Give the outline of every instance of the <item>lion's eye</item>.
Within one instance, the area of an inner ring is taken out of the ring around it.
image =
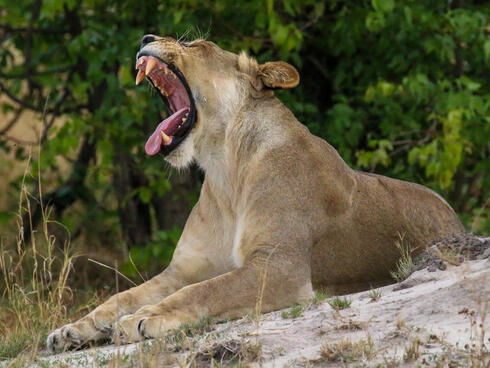
[[[181,45],[187,48],[194,48],[200,46],[201,43],[200,42],[192,41],[182,41],[178,43],[182,44]]]

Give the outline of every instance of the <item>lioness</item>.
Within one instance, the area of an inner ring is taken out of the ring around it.
[[[137,85],[145,76],[168,104],[172,115],[161,122],[145,144],[146,154],[164,153],[166,161],[182,169],[194,161],[206,172],[200,198],[189,217],[171,263],[161,274],[138,286],[113,296],[80,320],[57,329],[48,336],[47,345],[51,352],[114,335],[125,343],[164,336],[166,331],[208,315],[222,319],[240,317],[254,309],[260,292],[262,312],[280,309],[311,297],[315,286],[325,287],[338,294],[390,282],[389,271],[394,269],[400,253],[395,244],[400,238],[415,251],[421,251],[433,238],[465,231],[455,213],[439,195],[420,185],[352,170],[326,141],[312,135],[274,95],[273,89],[295,87],[300,81],[295,68],[284,62],[269,62],[260,65],[244,53],[238,55],[223,50],[210,41],[180,42],[172,38],[146,35],[137,56]]]

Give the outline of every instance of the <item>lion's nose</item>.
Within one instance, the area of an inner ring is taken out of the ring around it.
[[[157,37],[153,35],[149,34],[148,35],[144,35],[141,40],[141,44],[143,45],[156,41]]]

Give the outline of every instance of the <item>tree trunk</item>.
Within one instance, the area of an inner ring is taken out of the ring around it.
[[[114,173],[113,177],[114,189],[118,204],[118,211],[121,229],[123,238],[128,248],[132,246],[145,246],[151,239],[152,231],[150,210],[149,205],[143,202],[138,195],[134,193],[134,189],[143,186],[148,185],[148,179],[140,172],[136,172],[136,165],[129,155],[115,147],[114,164]]]
[[[175,226],[182,228],[184,226],[187,219],[193,206],[193,198],[197,198],[200,187],[203,181],[203,174],[194,164],[190,169],[183,172],[174,171],[170,179],[171,186],[172,190],[161,197],[152,197],[152,206],[154,207],[157,225],[159,229],[169,229]]]

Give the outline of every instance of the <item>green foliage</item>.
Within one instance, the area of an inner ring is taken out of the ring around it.
[[[285,319],[292,318],[296,318],[302,315],[305,309],[315,305],[319,304],[328,298],[328,294],[324,292],[316,292],[314,296],[310,299],[294,305],[288,309],[281,312],[281,317]]]
[[[325,292],[316,292],[312,299],[311,300],[311,304],[315,305],[318,304],[319,304],[328,298],[328,294]]]
[[[172,330],[166,335],[165,340],[168,343],[174,342],[175,343],[181,343],[190,337],[194,337],[202,335],[212,330],[213,325],[215,321],[209,317],[203,317],[198,321],[194,323],[184,324],[177,329]]]
[[[161,272],[162,268],[169,264],[178,241],[182,232],[181,228],[175,227],[167,231],[161,230],[156,232],[156,239],[143,246],[135,246],[130,249],[129,259],[121,265],[121,271],[124,275],[135,278],[142,274],[146,280],[160,272]]]
[[[340,310],[345,309],[350,307],[352,301],[346,297],[341,297],[335,296],[335,297],[329,300],[328,303],[332,308],[336,310]]]
[[[332,144],[352,167],[425,184],[448,198],[468,227],[480,232],[490,231],[483,204],[490,194],[489,158],[490,154],[490,85],[487,80],[490,61],[490,4],[478,0],[453,2],[374,0],[370,1],[256,0],[237,3],[223,0],[198,2],[188,0],[161,2],[150,0],[143,3],[130,0],[34,1],[0,1],[0,60],[1,110],[14,112],[21,104],[49,121],[52,116],[62,117],[64,123],[51,126],[43,145],[39,163],[43,175],[50,178],[50,187],[62,186],[62,194],[80,201],[81,205],[62,216],[72,233],[80,230],[98,239],[111,239],[126,226],[123,214],[131,208],[145,208],[145,216],[151,217],[151,240],[145,249],[131,253],[136,262],[149,262],[150,256],[166,260],[175,242],[162,241],[170,247],[159,255],[154,242],[163,240],[156,224],[168,214],[158,213],[159,205],[154,199],[160,199],[172,192],[169,169],[160,160],[147,158],[143,149],[147,136],[161,119],[163,106],[150,89],[134,87],[134,63],[141,36],[147,33],[192,37],[206,36],[225,49],[235,52],[245,49],[261,62],[280,59],[293,63],[301,73],[301,85],[291,91],[277,91],[278,95],[309,129]],[[67,172],[60,169],[60,161],[71,166],[86,139],[96,145],[86,175],[81,171],[82,184],[63,186],[67,181]],[[12,145],[7,136],[0,135],[0,150],[11,153]],[[129,170],[133,179],[123,191],[120,185]],[[13,160],[24,160],[27,154],[25,149],[17,149]],[[0,222],[9,221],[10,207],[1,211]],[[189,192],[181,207],[188,206],[189,198],[195,201],[195,192]],[[16,196],[9,194],[13,209]],[[481,220],[472,221],[476,213]],[[11,184],[18,187],[19,179]]]
[[[0,354],[1,360],[9,358],[15,358],[20,354],[25,351],[27,346],[31,346],[35,343],[39,343],[32,340],[34,339],[31,333],[23,332],[24,333],[16,334],[13,338],[7,339],[0,338]],[[43,331],[42,335],[46,336],[47,333]]]
[[[284,319],[292,318],[296,318],[302,315],[303,312],[306,305],[307,304],[297,304],[286,310],[281,313],[281,317]]]

